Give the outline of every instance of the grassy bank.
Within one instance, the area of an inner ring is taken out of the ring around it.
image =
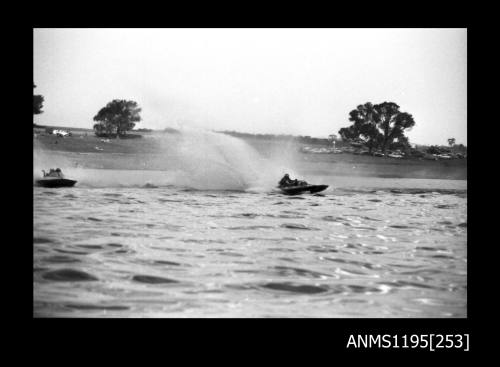
[[[242,138],[265,158],[275,158],[286,157],[288,163],[296,167],[296,171],[301,174],[380,177],[413,178],[456,179],[467,180],[467,159],[458,159],[433,161],[418,159],[403,159],[384,157],[378,157],[345,153],[339,154],[309,154],[300,152],[302,144],[292,141],[276,141],[254,138]],[[75,166],[94,168],[117,169],[165,169],[165,162],[169,158],[159,156],[162,132],[141,132],[140,137],[133,139],[108,139],[96,137],[91,130],[79,129],[71,129],[73,136],[63,137],[47,134],[42,129],[34,129],[33,143],[35,150],[39,149],[48,154],[64,155]]]

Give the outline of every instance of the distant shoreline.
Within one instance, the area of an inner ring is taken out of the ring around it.
[[[413,158],[406,158],[402,159],[351,154],[352,153],[332,154],[304,153],[300,151],[304,145],[295,141],[278,141],[255,138],[240,138],[254,148],[265,158],[275,156],[278,152],[287,150],[293,154],[293,165],[299,174],[308,175],[324,175],[357,176],[388,178],[415,178],[467,180],[467,159],[456,159],[432,161]],[[158,154],[158,150],[152,137],[158,136],[159,132],[143,132],[140,139],[108,139],[95,136],[92,129],[69,129],[73,136],[61,137],[45,133],[43,128],[35,128],[33,142],[35,149],[41,149],[47,153],[67,155],[74,164],[80,167],[111,169],[138,169],[161,170],[166,169],[156,160],[150,159],[152,155]],[[277,171],[277,175],[283,174]]]
[[[263,134],[259,133],[250,133],[224,130],[218,131],[213,130],[216,133],[220,133],[244,139],[259,139],[281,141],[297,140],[306,143],[316,145],[331,145],[330,141],[326,138],[297,135],[285,134],[275,134],[267,133]],[[69,131],[76,131],[94,135],[94,131],[92,128],[70,127],[66,126],[46,125],[40,125],[34,124],[34,129],[44,129],[48,128],[53,129],[59,129]],[[167,127],[163,129],[155,129],[141,128],[130,131],[131,134],[154,133],[160,133],[177,132],[177,129]],[[417,147],[428,147],[436,144],[416,144]]]

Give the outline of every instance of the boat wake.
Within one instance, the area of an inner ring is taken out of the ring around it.
[[[165,187],[172,186],[200,190],[229,190],[266,192],[275,187],[277,181],[284,172],[294,173],[292,169],[284,167],[271,159],[262,157],[256,150],[241,139],[219,133],[195,130],[183,130],[175,134],[158,134],[151,142],[151,147],[154,147],[154,154],[142,154],[140,161],[150,162],[157,169],[145,169],[134,164],[135,155],[131,154],[112,156],[106,163],[112,162],[105,168],[98,168],[101,155],[73,155],[67,152],[48,152],[41,147],[34,150],[34,181],[41,178],[41,170],[58,167],[62,169],[65,177],[78,181],[77,187]]]

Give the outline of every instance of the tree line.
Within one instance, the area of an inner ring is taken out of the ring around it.
[[[41,95],[33,95],[33,114],[39,114],[43,113],[42,109],[43,107],[44,97]],[[36,86],[37,85],[33,84],[33,88],[36,88]]]
[[[140,113],[142,109],[138,106],[137,102],[129,100],[123,100],[115,99],[99,110],[97,114],[94,116],[93,120],[97,122],[93,127],[97,136],[123,136],[128,131],[133,129],[137,122],[141,121]]]
[[[342,128],[338,132],[343,141],[365,145],[371,154],[374,150],[380,150],[384,153],[389,149],[407,149],[410,145],[409,140],[405,133],[415,126],[415,121],[412,115],[400,110],[400,106],[393,102],[384,102],[377,104],[367,102],[350,111],[348,120],[353,124]],[[141,119],[140,114],[142,110],[134,100],[116,99],[111,101],[105,106],[101,108],[93,118],[96,123],[92,126],[97,136],[117,137],[125,135],[127,131],[132,130]],[[33,111],[34,115],[43,113],[44,96],[40,95],[33,95]],[[455,145],[455,139],[451,138],[447,140],[450,146]],[[335,135],[331,134],[328,139],[334,139]],[[32,88],[36,88],[35,83]]]
[[[412,115],[406,112],[400,111],[400,106],[393,102],[385,102],[375,105],[368,101],[367,103],[360,105],[349,113],[349,120],[353,125],[342,128],[338,132],[344,141],[349,141],[362,143],[368,148],[370,153],[375,149],[380,149],[384,154],[389,147],[390,149],[409,147],[409,140],[404,133],[409,130],[415,125],[415,121]]]
[[[99,110],[97,114],[92,119],[97,122],[93,127],[95,134],[98,136],[104,136],[111,137],[122,136],[134,128],[137,122],[141,121],[140,114],[141,110],[136,101],[120,99],[115,99]],[[44,100],[44,96],[33,94],[33,114],[35,115],[43,113],[42,109]],[[37,87],[33,82],[33,88]]]

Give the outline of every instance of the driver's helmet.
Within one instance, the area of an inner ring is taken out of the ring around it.
[[[62,169],[58,168],[57,167],[56,172],[61,172],[61,170]]]

